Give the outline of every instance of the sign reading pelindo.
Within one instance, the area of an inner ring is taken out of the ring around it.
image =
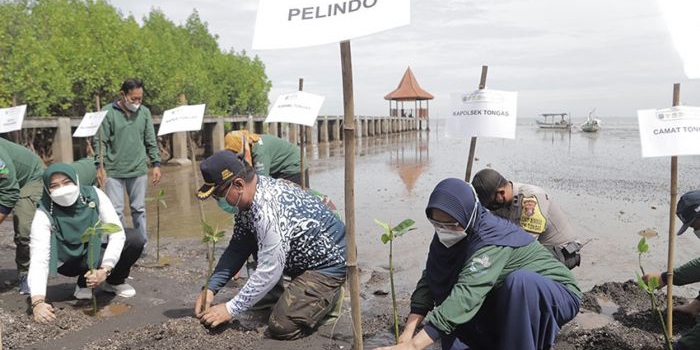
[[[283,1],[275,0],[260,0],[258,10],[252,48],[256,50],[306,47],[343,41],[410,24],[410,0],[287,0]]]
[[[660,109],[638,110],[638,118],[642,155],[642,157],[677,156],[678,155],[700,155],[700,107],[678,106],[669,108]]]
[[[85,114],[78,127],[74,133],[72,137],[90,137],[95,135],[108,111],[104,110],[99,112],[90,112]]]
[[[201,129],[206,104],[200,104],[198,105],[184,105],[173,109],[167,110],[163,113],[163,117],[159,127],[158,136],[160,136],[175,132],[188,131],[197,131]]]
[[[4,133],[19,130],[21,130],[23,121],[26,111],[26,104],[18,106],[0,109],[0,133]]]
[[[280,95],[271,109],[265,121],[266,123],[279,122],[294,123],[309,126],[314,126],[320,109],[326,97],[301,91],[297,91],[289,94]]]
[[[447,118],[446,137],[493,137],[514,139],[516,128],[517,100],[517,92],[482,89],[468,94],[451,94],[451,108]]]

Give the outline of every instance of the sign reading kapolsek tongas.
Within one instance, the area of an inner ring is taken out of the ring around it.
[[[74,133],[72,137],[91,137],[95,135],[108,111],[104,110],[99,112],[89,112],[85,114],[78,127]]]
[[[301,91],[297,91],[289,94],[280,95],[271,109],[265,121],[266,123],[279,122],[283,122],[299,124],[309,126],[314,125],[325,97]]]
[[[18,106],[0,109],[0,133],[4,133],[19,130],[21,130],[23,121],[26,111],[26,105],[22,105]]]
[[[409,24],[410,20],[410,0],[287,0],[283,1],[275,0],[260,0],[258,9],[252,49],[275,49],[304,47],[338,42],[366,35]]]
[[[672,156],[683,155],[700,155],[700,107],[678,106],[662,109],[638,110],[638,118],[642,155],[644,157]]]
[[[446,137],[484,137],[515,138],[517,105],[517,92],[482,89],[468,94],[451,94],[451,106],[446,125]]]
[[[158,132],[158,137],[169,133],[184,131],[197,131],[201,129],[205,108],[206,104],[200,104],[198,105],[185,105],[165,111],[162,118]]]

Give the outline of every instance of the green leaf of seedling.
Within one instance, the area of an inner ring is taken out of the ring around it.
[[[157,193],[157,197],[162,197],[165,193],[165,189],[159,189]]]
[[[201,221],[201,222],[205,235],[212,235],[214,232],[214,230],[211,225],[204,221]]]
[[[390,225],[377,219],[373,220],[384,229],[384,233],[381,236],[381,241],[385,244],[393,239],[393,233],[391,228]]]
[[[647,284],[651,292],[659,288],[660,287],[660,283],[659,278],[655,277],[652,277],[648,279]]]
[[[167,208],[167,204],[166,204],[165,200],[161,199],[159,202],[163,207]]]
[[[639,286],[642,290],[647,291],[648,291],[648,287],[649,288],[647,284],[643,279],[641,275],[637,272],[636,273],[638,287]]]
[[[411,219],[405,219],[399,224],[395,227],[393,229],[394,235],[393,233],[394,237],[399,237],[410,231],[415,229],[416,228],[410,226],[415,225],[415,221]]]
[[[212,237],[209,235],[204,235],[202,239],[203,244],[204,243],[208,243],[212,241]]]
[[[391,239],[389,234],[385,233],[383,235],[382,233],[381,240],[383,244],[384,244],[388,243]]]
[[[214,237],[214,242],[218,242],[220,239],[224,237],[225,233],[225,231],[223,230],[221,230],[217,232]]]
[[[641,253],[647,253],[649,249],[649,247],[647,243],[646,244],[646,239],[643,237],[642,237],[639,242],[637,248],[638,252]]]
[[[116,224],[112,223],[106,223],[99,226],[99,231],[100,229],[101,234],[111,234],[122,231],[124,229],[123,228]]]
[[[82,234],[80,239],[82,243],[87,243],[90,239],[95,233],[96,232],[94,227],[90,227],[88,228],[87,228],[83,234]]]

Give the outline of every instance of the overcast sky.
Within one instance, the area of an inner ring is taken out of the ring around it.
[[[436,96],[430,103],[430,116],[443,118],[450,110],[450,94],[470,92],[477,89],[482,65],[488,66],[487,88],[518,92],[518,117],[532,117],[542,113],[571,112],[574,119],[582,119],[595,107],[597,116],[635,116],[638,109],[660,108],[671,106],[673,83],[681,83],[681,102],[687,105],[700,106],[700,80],[686,79],[681,61],[674,48],[656,0],[599,0],[577,1],[545,0],[416,0],[411,2],[411,25],[351,40],[356,115],[388,115],[389,103],[382,97],[396,88],[407,67],[411,68],[421,87]],[[306,48],[256,51],[251,50],[258,0],[196,0],[192,1],[154,0],[110,0],[125,16],[132,15],[139,21],[153,9],[159,9],[176,24],[183,24],[195,8],[223,50],[246,51],[250,56],[258,55],[266,66],[266,72],[273,85],[269,97],[271,104],[281,94],[298,90],[298,78],[304,78],[304,91],[326,96],[321,115],[343,115],[339,43]]]

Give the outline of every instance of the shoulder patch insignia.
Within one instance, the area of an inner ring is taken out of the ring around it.
[[[545,231],[546,223],[546,219],[541,212],[537,198],[534,196],[525,197],[521,199],[521,211],[519,221],[519,225],[525,230],[534,234],[540,234]]]

